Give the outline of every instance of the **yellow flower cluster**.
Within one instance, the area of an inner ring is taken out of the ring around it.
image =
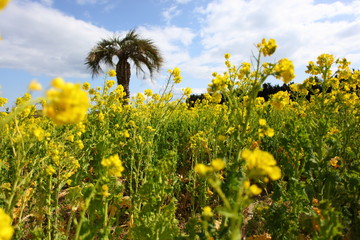
[[[0,10],[4,9],[9,2],[11,1],[9,0],[0,0]]]
[[[291,80],[295,78],[294,67],[293,62],[287,59],[288,58],[284,58],[280,60],[279,61],[275,66],[274,69],[276,78],[281,80],[286,84],[290,82]]]
[[[252,151],[247,149],[246,149],[242,151],[241,156],[246,162],[246,166],[248,171],[248,175],[250,179],[255,179],[268,176],[272,180],[276,180],[280,179],[281,175],[281,171],[279,167],[277,166],[276,165],[276,161],[273,156],[269,153],[265,151],[259,150],[261,149],[256,149]]]
[[[309,92],[304,85],[297,83],[293,83],[295,84],[292,84],[289,86],[291,91],[296,92],[297,92],[301,95],[302,95],[306,96],[308,93]]]
[[[259,124],[261,127],[258,131],[259,137],[265,137],[263,136],[273,137],[275,133],[274,129],[269,127],[267,124],[267,123],[266,119],[259,119]]]
[[[124,170],[124,168],[122,165],[122,163],[117,154],[112,156],[111,156],[108,158],[106,158],[101,161],[101,165],[105,166],[103,167],[108,167],[108,173],[110,176],[121,177]]]
[[[0,97],[0,107],[2,107],[9,101],[7,100],[9,99],[5,98]]]
[[[109,88],[111,88],[115,83],[115,81],[113,80],[109,80],[106,82],[106,86]]]
[[[221,158],[217,158],[213,160],[212,161],[210,166],[200,163],[196,165],[194,169],[196,173],[197,173],[200,175],[205,175],[212,172],[216,171],[220,171],[220,170],[224,169],[226,164],[225,163]]]
[[[211,207],[209,206],[205,206],[203,209],[202,215],[207,218],[209,218],[213,216],[214,214],[212,211]]]
[[[182,89],[184,95],[186,96],[190,96],[191,92],[192,94],[192,89],[188,87]]]
[[[4,210],[0,208],[0,240],[9,240],[12,238],[14,231],[13,227],[11,225],[11,220],[10,216],[6,214]]]
[[[168,70],[169,74],[170,72],[173,77],[173,81],[177,84],[181,82],[182,80],[182,76],[180,74],[180,69],[177,67],[176,67],[172,70]]]
[[[31,81],[28,87],[29,90],[33,91],[37,91],[42,90],[42,87],[40,83],[35,80]]]
[[[109,190],[109,188],[107,184],[103,184],[101,188],[102,188],[102,193],[103,197],[108,197],[110,195]]]
[[[91,85],[89,84],[91,83],[86,82],[82,84],[84,85],[81,87],[85,90],[89,90]]]
[[[273,109],[279,110],[283,109],[286,106],[290,104],[290,94],[288,92],[282,91],[280,91],[273,95],[272,95],[270,103],[275,108]]]
[[[249,74],[250,74],[251,70],[251,64],[246,62],[243,62],[239,71],[238,75],[238,79],[243,79],[244,77],[245,76]]]
[[[243,186],[246,190],[249,190],[252,195],[259,195],[262,191],[262,189],[255,184],[251,184],[249,180],[245,180],[247,181],[244,181]]]
[[[264,38],[263,38],[261,43],[259,43],[258,42],[257,47],[261,53],[265,56],[269,56],[273,54],[276,50],[277,46],[276,41],[273,39],[269,39],[268,41]]]
[[[63,125],[67,123],[78,123],[84,120],[89,106],[89,100],[87,92],[83,91],[80,85],[71,83],[65,83],[63,79],[59,78],[55,78],[52,82],[52,86],[55,87],[46,92],[46,99],[47,101],[43,109],[43,114],[48,117],[52,119],[55,124],[59,125]]]
[[[111,77],[115,77],[116,75],[116,71],[112,69],[110,70],[108,70],[108,75]]]

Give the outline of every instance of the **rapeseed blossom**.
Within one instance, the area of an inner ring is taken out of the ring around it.
[[[80,85],[71,83],[65,83],[63,79],[59,78],[55,78],[52,82],[52,86],[55,87],[46,92],[46,97],[47,101],[43,109],[43,114],[48,117],[52,119],[55,124],[59,125],[63,125],[67,123],[78,123],[84,120],[89,106],[89,100],[87,92],[83,91]]]
[[[108,197],[110,195],[109,190],[109,188],[107,184],[103,184],[101,188],[102,188],[102,193],[103,197]]]
[[[144,95],[150,97],[154,94],[153,93],[151,89],[147,89],[145,90],[144,91]]]
[[[277,166],[276,165],[276,161],[273,156],[269,153],[265,151],[259,150],[261,149],[256,149],[252,151],[247,149],[246,149],[242,151],[241,156],[246,162],[246,165],[249,175],[250,178],[256,178],[269,176],[271,180],[276,180],[280,179],[281,175],[281,171],[279,167]]]
[[[0,10],[4,9],[9,2],[11,1],[9,0],[0,0]]]
[[[108,173],[110,176],[121,177],[124,170],[124,168],[122,165],[122,163],[117,154],[112,156],[111,156],[108,158],[106,158],[101,161],[101,165],[105,166],[103,167],[108,167]]]
[[[279,61],[275,66],[274,69],[276,78],[281,80],[286,84],[290,82],[291,80],[295,78],[294,67],[293,62],[287,59],[288,58],[284,58],[280,60]]]
[[[196,165],[194,169],[194,171],[200,175],[205,175],[210,172],[212,172],[212,167],[206,165],[201,163],[200,163]]]
[[[209,206],[205,206],[203,209],[202,215],[205,217],[212,217],[214,214],[212,211],[211,207]]]
[[[110,70],[108,70],[108,75],[111,77],[115,77],[116,75],[116,71],[112,69]]]
[[[175,83],[177,84],[181,82],[182,78],[182,76],[180,74],[180,69],[177,67],[176,67],[172,70],[168,70],[169,74],[170,72],[173,77],[174,84]]]
[[[254,195],[259,195],[262,191],[263,190],[256,185],[257,184],[252,184],[249,188],[250,192]]]
[[[85,90],[89,90],[91,85],[89,84],[91,83],[86,82],[84,84],[83,82],[82,88]]]
[[[0,107],[2,107],[9,101],[7,100],[9,99],[5,98],[0,97]]]
[[[266,126],[267,122],[266,123],[266,119],[259,119],[259,125],[262,126]]]
[[[39,84],[36,80],[32,80],[34,81],[31,81],[28,87],[29,90],[33,91],[37,91],[42,90],[42,87],[40,83]]]
[[[14,231],[13,227],[11,225],[11,220],[10,216],[6,214],[4,210],[0,208],[0,240],[9,240],[12,238]]]
[[[51,175],[55,173],[57,171],[52,167],[54,166],[50,165],[46,168],[46,173],[51,176]]]
[[[243,186],[245,190],[249,191],[252,195],[259,195],[262,191],[261,187],[260,189],[256,184],[251,184],[249,180],[247,180],[243,182]]]
[[[115,81],[113,80],[109,80],[106,82],[106,86],[109,88],[111,88],[115,83]]]
[[[319,67],[321,67],[330,68],[331,66],[334,62],[334,56],[330,54],[320,54],[322,55],[318,56],[317,60],[316,64],[317,63]]]
[[[274,109],[279,110],[283,109],[286,106],[290,104],[290,94],[287,92],[283,91],[279,91],[271,97],[271,101],[270,102]]]
[[[190,96],[191,92],[192,94],[192,89],[188,87],[182,89],[184,95],[186,96]]]
[[[213,160],[212,159],[211,165],[214,171],[218,171],[224,169],[225,167],[225,163],[221,158],[217,158]]]
[[[272,55],[275,51],[277,47],[276,41],[273,39],[269,39],[268,41],[264,38],[263,38],[261,43],[258,43],[257,46],[259,50],[265,57],[268,56]]]

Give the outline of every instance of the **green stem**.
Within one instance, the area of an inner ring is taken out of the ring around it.
[[[48,209],[47,228],[48,232],[47,230],[48,239],[50,240],[52,239],[51,235],[52,236],[51,232],[52,228],[52,216],[51,199],[52,181],[52,176],[49,176],[48,194],[47,204]]]
[[[92,190],[88,198],[85,199],[84,207],[83,208],[80,214],[80,219],[78,223],[77,224],[75,238],[74,238],[75,240],[82,239],[80,235],[80,231],[84,220],[85,218],[85,214],[90,205],[90,203],[94,196],[99,183],[99,180],[98,180]]]

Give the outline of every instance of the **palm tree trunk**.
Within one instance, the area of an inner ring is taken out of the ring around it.
[[[123,86],[124,87],[124,91],[126,94],[125,98],[130,98],[130,93],[129,86],[131,73],[130,69],[130,65],[125,58],[125,60],[120,59],[116,66],[117,78],[117,80],[118,84]]]

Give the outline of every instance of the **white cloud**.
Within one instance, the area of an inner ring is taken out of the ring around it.
[[[176,3],[183,4],[190,2],[192,0],[175,0]]]
[[[334,54],[338,57],[347,57],[359,66],[360,61],[360,46],[357,41],[360,37],[360,0],[348,3],[338,2],[318,4],[312,0],[271,0],[214,0],[205,7],[197,10],[203,17],[200,33],[204,50],[203,54],[209,55],[211,59],[222,59],[223,54],[228,52],[233,54],[236,59],[248,60],[252,50],[256,50],[253,46],[263,38],[273,38],[277,40],[279,47],[275,55],[277,59],[284,57],[294,60],[295,65],[301,67],[309,61],[314,59],[323,52]]]
[[[164,10],[162,14],[165,19],[165,20],[167,24],[170,24],[172,18],[173,18],[179,15],[181,11],[177,9],[177,7],[175,6],[171,6],[173,7],[167,8],[165,11]]]
[[[87,54],[100,38],[111,35],[112,34],[108,31],[85,22],[66,15],[56,10],[49,8],[37,3],[27,2],[13,2],[1,16],[0,27],[3,38],[0,44],[0,50],[1,54],[0,63],[0,67],[7,68],[22,69],[38,75],[44,74],[49,76],[76,77],[83,77],[88,76],[84,64],[84,60]]]
[[[102,3],[106,3],[109,1],[107,0],[76,0],[76,4],[77,3],[81,5],[90,4]]]
[[[168,66],[171,68],[188,61],[190,58],[188,47],[192,42],[195,36],[191,29],[186,28],[182,28],[174,26],[160,27],[152,26],[154,27],[139,27],[138,30],[139,33],[142,37],[152,39],[160,49],[165,59],[166,66]]]
[[[53,0],[41,0],[41,4],[42,3],[47,6],[52,6],[53,4]]]

